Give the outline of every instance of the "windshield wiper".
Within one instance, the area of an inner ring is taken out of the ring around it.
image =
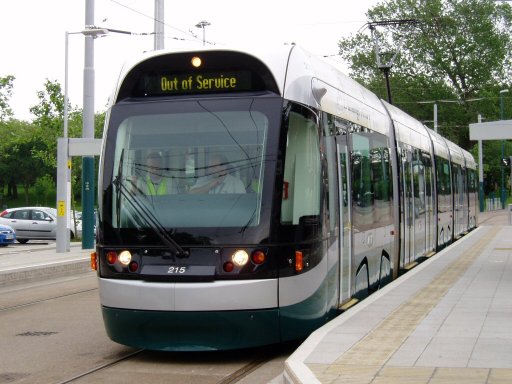
[[[115,184],[117,188],[116,195],[116,214],[117,226],[119,230],[120,224],[121,200],[121,188],[118,186],[122,184],[123,162],[124,164],[124,149],[122,149],[118,168],[118,172],[115,180],[114,181],[114,186]]]
[[[171,237],[163,226],[155,216],[152,211],[139,202],[137,198],[137,194],[125,186],[122,180],[122,167],[124,156],[124,149],[120,159],[119,171],[113,182],[117,189],[116,198],[116,208],[117,224],[120,228],[120,209],[121,195],[129,203],[134,210],[143,220],[146,224],[146,226],[152,228],[157,235],[177,257],[182,258],[189,256],[189,251],[185,250],[175,241]],[[138,190],[137,186],[134,187]],[[143,194],[139,192],[141,196]]]

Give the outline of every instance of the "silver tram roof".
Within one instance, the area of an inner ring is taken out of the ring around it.
[[[117,99],[119,86],[130,71],[139,63],[150,58],[165,55],[190,52],[199,54],[203,51],[230,51],[247,54],[256,58],[266,65],[273,75],[280,93],[283,98],[314,107],[382,133],[387,133],[388,129],[382,116],[387,114],[384,107],[377,96],[344,74],[336,65],[309,53],[298,46],[292,45],[282,45],[274,47],[267,46],[248,51],[243,49],[214,47],[202,49],[164,50],[147,52],[131,59],[125,63],[120,73],[109,107]]]
[[[164,50],[147,52],[127,61],[122,68],[113,94],[110,100],[111,105],[116,99],[119,86],[131,69],[144,60],[159,56],[180,53],[199,53],[205,51],[230,51],[247,54],[256,58],[266,65],[273,75],[281,95],[285,99],[311,106],[384,134],[389,134],[388,110],[395,127],[398,141],[417,147],[430,153],[432,143],[434,154],[449,159],[451,153],[453,161],[464,165],[464,160],[474,168],[475,162],[470,153],[463,150],[406,113],[379,98],[373,93],[346,75],[337,64],[316,56],[295,45],[281,45],[273,47],[265,46],[249,50],[229,47],[210,47],[198,49]]]

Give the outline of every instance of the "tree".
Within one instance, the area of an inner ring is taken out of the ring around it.
[[[18,199],[18,184],[24,187],[25,200],[28,204],[29,187],[36,185],[36,192],[41,200],[48,202],[49,191],[56,180],[56,164],[57,138],[63,136],[63,123],[64,99],[59,82],[47,80],[44,85],[44,90],[36,92],[40,103],[30,109],[36,118],[31,123],[14,119],[4,120],[0,119],[0,172],[0,194],[7,184],[7,197],[11,199]],[[82,111],[77,108],[69,108],[68,131],[70,137],[82,137]],[[82,159],[77,157],[72,160],[72,179],[73,197],[80,200],[81,196],[81,175]],[[0,113],[3,105],[8,105],[8,99],[14,78],[13,76],[5,78],[5,89],[9,89],[9,93],[2,93],[2,87],[0,84]],[[95,115],[95,137],[101,137],[105,118],[105,112]],[[2,98],[2,94],[7,96]],[[1,104],[3,100],[5,104]]]
[[[12,119],[8,122],[0,125],[2,135],[5,139],[0,146],[0,179],[6,180],[8,187],[7,197],[17,199],[17,186],[21,184],[24,188],[25,201],[27,205],[29,201],[29,189],[39,177],[50,172],[50,168],[45,165],[42,160],[34,156],[35,153],[43,151],[46,145],[37,134],[33,125],[27,122]]]
[[[53,179],[50,175],[46,174],[43,176],[38,178],[35,183],[34,188],[36,195],[38,204],[42,204],[48,207],[49,201],[49,197],[52,196],[55,191],[55,183]]]
[[[56,167],[57,138],[62,136],[63,129],[64,99],[60,84],[56,81],[51,81],[47,79],[44,85],[44,90],[36,92],[40,103],[30,108],[30,112],[36,116],[32,123],[37,127],[37,131],[41,141],[45,143],[46,147],[39,151],[34,152],[34,156],[42,160],[47,166]]]
[[[37,96],[39,100],[39,104],[30,108],[30,112],[35,115],[34,123],[38,124],[47,128],[57,131],[62,128],[62,121],[64,110],[64,96],[63,96],[60,84],[56,81],[51,81],[47,79],[46,80],[43,91],[38,91]]]
[[[381,51],[386,52],[400,50],[392,70],[392,89],[398,105],[412,115],[420,119],[424,116],[425,107],[414,104],[399,104],[404,100],[413,101],[449,99],[458,101],[457,107],[445,105],[446,112],[439,115],[441,133],[465,148],[469,148],[468,130],[458,127],[467,127],[468,123],[475,120],[476,112],[482,108],[491,109],[490,103],[496,103],[494,97],[477,105],[472,100],[490,94],[505,85],[506,74],[511,68],[511,61],[507,54],[512,46],[510,27],[512,19],[511,6],[489,0],[390,0],[379,4],[368,11],[367,16],[373,22],[389,20],[415,20],[417,23],[391,24],[380,33]],[[382,96],[383,77],[376,65],[374,41],[368,34],[361,32],[339,42],[340,54],[349,62],[352,75]]]
[[[9,105],[9,100],[12,94],[13,83],[16,77],[9,75],[5,77],[0,77],[0,121],[4,121],[8,118],[12,117],[13,113]]]

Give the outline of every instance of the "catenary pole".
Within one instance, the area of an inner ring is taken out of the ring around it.
[[[95,220],[94,213],[94,203],[95,183],[94,179],[95,173],[95,161],[94,156],[82,156],[82,207],[83,211],[82,218],[82,249],[90,249],[94,248],[94,224]],[[84,83],[83,106],[83,121],[82,138],[94,138],[94,41],[94,36],[85,35],[84,68]],[[89,26],[94,26],[94,0],[86,0],[85,19],[86,28]]]
[[[482,140],[478,140],[478,159],[479,181],[479,204],[480,212],[484,212],[484,199],[483,176],[483,145]],[[478,116],[478,123],[481,124],[482,122],[482,117],[480,113]]]
[[[154,33],[155,31],[154,40],[154,50],[159,50],[164,49],[164,0],[155,0],[154,21]]]

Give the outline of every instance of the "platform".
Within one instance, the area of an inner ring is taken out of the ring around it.
[[[55,243],[43,244],[35,244],[31,243],[30,247],[17,244],[3,248],[0,257],[0,287],[14,284],[23,283],[57,277],[66,276],[76,273],[92,273],[90,265],[90,253],[94,250],[87,250],[81,249],[81,243],[72,243],[69,252],[61,253],[56,253],[56,248]]]
[[[508,225],[508,211],[498,211],[480,214],[478,228],[344,313],[312,334],[285,362],[284,383],[363,384],[454,384],[499,384],[512,383],[512,225]]]

